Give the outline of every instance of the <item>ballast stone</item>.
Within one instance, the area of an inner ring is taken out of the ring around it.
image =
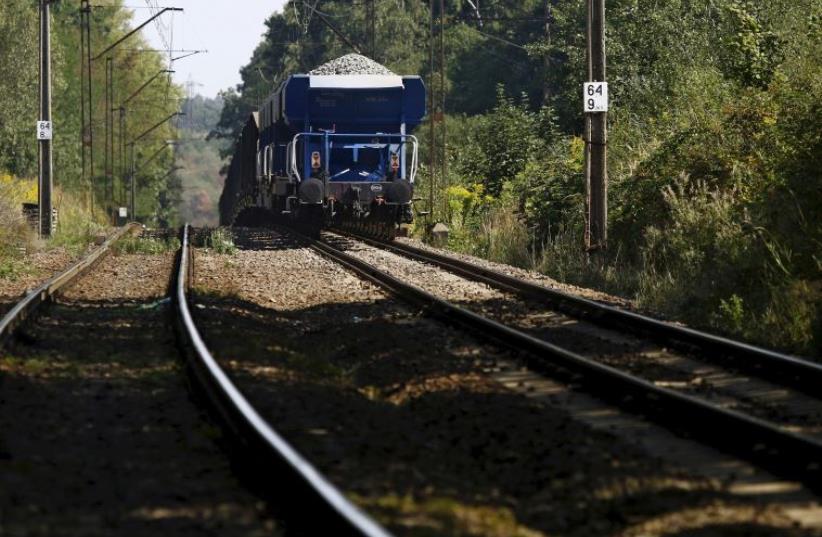
[[[384,66],[362,55],[351,53],[326,63],[309,72],[309,75],[372,75],[395,76],[397,75]]]

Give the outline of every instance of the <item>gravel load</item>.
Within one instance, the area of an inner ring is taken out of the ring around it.
[[[362,55],[351,53],[326,63],[309,72],[309,75],[396,75],[386,67]]]

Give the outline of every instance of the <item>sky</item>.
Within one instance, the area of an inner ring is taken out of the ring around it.
[[[239,69],[248,62],[265,29],[264,22],[273,12],[282,10],[285,0],[161,0],[154,5],[181,7],[185,12],[168,12],[160,18],[166,29],[166,41],[171,34],[171,42],[174,49],[196,50],[208,50],[207,53],[198,54],[175,62],[175,81],[183,85],[192,80],[194,93],[210,97],[216,96],[219,91],[240,84]],[[143,29],[143,36],[156,48],[166,48],[156,25],[152,24]],[[134,25],[140,24],[151,15],[147,9],[135,9]],[[145,4],[144,0],[129,0],[125,4],[136,8]],[[180,57],[185,52],[174,54]]]

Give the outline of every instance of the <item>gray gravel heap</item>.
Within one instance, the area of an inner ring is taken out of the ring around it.
[[[310,75],[396,75],[384,66],[362,55],[351,53],[326,63],[309,72]]]

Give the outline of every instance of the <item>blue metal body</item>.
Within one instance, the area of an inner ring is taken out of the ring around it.
[[[325,182],[345,183],[385,181],[389,178],[414,179],[409,175],[416,149],[408,150],[413,138],[410,134],[423,120],[425,113],[425,86],[419,77],[320,76],[295,75],[288,78],[269,98],[260,111],[260,152],[271,151],[265,158],[271,161],[269,168],[274,176],[287,176],[298,182],[310,177],[322,177]],[[311,166],[313,153],[320,153],[322,167]],[[393,153],[399,160],[397,170],[390,169]]]

